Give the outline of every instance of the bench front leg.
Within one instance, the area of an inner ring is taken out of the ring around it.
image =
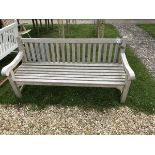
[[[15,81],[13,81],[13,78],[14,74],[12,70],[10,74],[8,77],[8,79],[13,90],[15,94],[18,98],[21,98],[22,96],[21,92]]]
[[[121,99],[121,103],[125,103],[129,89],[130,88],[131,80],[126,79],[125,85],[122,92]]]

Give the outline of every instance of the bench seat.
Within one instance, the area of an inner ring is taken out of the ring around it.
[[[17,84],[38,85],[42,84],[43,85],[47,85],[49,82],[49,85],[76,86],[87,86],[94,86],[101,87],[106,86],[106,85],[111,87],[112,85],[116,86],[120,86],[125,84],[125,72],[122,64],[82,64],[76,63],[78,64],[64,63],[55,64],[53,63],[24,63],[18,67],[14,75],[14,81],[18,82],[17,83]]]

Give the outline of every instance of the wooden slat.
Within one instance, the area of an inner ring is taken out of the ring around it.
[[[64,51],[65,44],[61,44],[61,47],[62,59],[63,64],[65,61],[65,49]]]
[[[58,66],[60,65],[56,66],[51,65],[47,66],[25,66],[22,65],[18,67],[20,68],[24,68],[22,69],[31,68],[37,68],[42,69],[40,68],[49,69],[53,69],[51,68],[55,69],[54,68],[64,69],[68,68],[66,69],[76,69],[74,70],[79,69],[81,69],[86,70],[84,69],[90,70],[94,69],[95,70],[122,70],[125,68],[121,67],[115,67],[101,66],[96,66],[98,67],[93,66],[89,67],[90,66],[86,67],[88,66]]]
[[[32,76],[45,77],[68,77],[75,78],[73,77],[80,78],[82,77],[83,78],[102,78],[117,79],[124,79],[125,81],[125,75],[99,75],[91,74],[93,75],[87,74],[58,74],[46,73],[38,74],[26,73],[20,72],[22,73],[17,73],[16,72],[15,77],[24,76],[24,77],[28,76]]]
[[[71,45],[67,44],[67,62],[70,62],[70,46]]]
[[[10,37],[11,47],[14,43],[13,42],[13,29],[11,29],[10,32],[11,33]]]
[[[32,62],[31,56],[30,53],[30,49],[28,43],[25,43],[25,50],[27,58],[28,61],[31,62]]]
[[[99,76],[126,76],[126,74],[124,73],[115,72],[115,73],[108,72],[100,73],[102,72],[95,73],[97,72],[69,72],[65,71],[61,72],[57,72],[53,71],[49,72],[40,71],[36,71],[30,70],[32,71],[17,71],[16,74],[39,74],[37,75],[41,74],[56,75],[84,75]]]
[[[56,54],[57,62],[60,62],[60,53],[59,44],[56,44]]]
[[[7,50],[7,43],[6,40],[7,42],[7,38],[6,34],[7,36],[6,32],[7,31],[3,32],[3,43],[5,51]]]
[[[115,47],[114,56],[113,61],[115,64],[118,57],[118,46],[120,45],[116,44]]]
[[[16,82],[20,84],[20,82],[25,84],[40,85],[56,85],[71,86],[76,86],[80,87],[78,86],[87,87],[85,86],[89,87],[93,87],[93,85],[96,87],[104,87],[108,86],[106,87],[122,86],[124,85],[124,82],[120,82],[108,81],[83,81],[67,80],[47,80],[41,79],[43,80],[37,79],[17,79],[19,80],[15,79]]]
[[[117,43],[118,41],[118,39],[114,38],[64,38],[66,39],[62,38],[22,38],[23,43],[24,42],[28,42],[43,43],[81,43],[79,44],[86,43],[91,43],[89,44],[94,43]],[[124,39],[120,39],[120,42],[124,41],[122,40]]]
[[[104,48],[103,61],[104,63],[107,62],[107,52],[108,44],[104,44]]]
[[[75,44],[72,44],[72,62],[75,63]]]
[[[90,63],[91,55],[91,44],[88,44],[88,48],[87,57],[87,62]]]
[[[8,43],[9,49],[12,45],[11,44],[11,30],[8,30]]]
[[[1,54],[5,51],[3,42],[1,33],[0,36],[0,48],[1,46],[0,54]]]
[[[93,55],[92,62],[95,63],[96,61],[96,44],[93,44]]]
[[[121,73],[124,73],[124,71],[120,70],[107,70],[109,69],[105,70],[92,70],[94,69],[90,70],[76,69],[76,70],[69,68],[70,69],[65,68],[61,69],[52,69],[54,68],[49,69],[51,68],[47,69],[47,67],[45,71],[45,69],[35,68],[18,68],[19,71],[24,71],[22,72],[27,71],[39,71],[48,72],[46,71],[51,72],[55,71],[58,72],[64,72],[62,71],[72,72],[76,71],[77,72],[92,72],[96,73],[100,72],[105,73],[109,72],[110,73],[119,73],[117,72]]]
[[[94,64],[90,64],[76,63],[66,63],[68,62],[64,63],[59,62],[61,63],[56,63],[50,62],[52,63],[47,62],[43,62],[39,63],[41,62],[37,63],[39,62],[34,63],[28,62],[30,63],[22,63],[22,65],[35,66],[41,66],[45,65],[50,66],[48,65],[59,66],[101,66],[116,67],[121,67],[119,66],[123,67],[123,65],[118,63],[109,63],[111,64],[107,63]]]
[[[102,44],[99,44],[98,53],[98,57],[97,62],[100,63],[101,61],[101,54],[102,48]]]
[[[30,49],[33,61],[34,62],[36,62],[36,60],[34,48],[32,43],[30,43]]]
[[[55,80],[66,80],[81,81],[103,81],[101,82],[106,81],[106,82],[108,81],[119,82],[123,82],[126,80],[124,79],[119,79],[121,78],[116,79],[108,78],[96,77],[92,78],[91,76],[91,78],[87,77],[83,77],[79,78],[75,77],[53,77],[49,76],[51,77],[45,76],[47,77],[42,76],[38,76],[31,75],[27,76],[15,76],[16,81],[17,80],[20,79],[34,79],[35,82],[36,79],[45,80],[52,80],[50,81]]]
[[[42,43],[40,43],[41,56],[41,59],[44,63],[46,61],[45,56],[44,44]]]
[[[82,62],[85,63],[85,58],[86,54],[85,56],[86,53],[86,49],[85,51],[86,47],[86,44],[83,44],[82,49]]]
[[[35,47],[37,59],[40,63],[41,61],[41,60],[39,48],[38,43],[35,43]]]
[[[54,44],[50,44],[51,48],[52,58],[52,62],[55,62],[55,55]]]
[[[108,58],[108,59],[109,64],[112,60],[113,48],[113,44],[110,44],[110,46]]]
[[[47,42],[45,45],[45,50],[47,61],[50,62],[51,61],[50,58],[49,48],[49,44]]]
[[[80,44],[77,44],[77,61],[79,64],[80,61],[80,56],[81,58],[80,54],[81,56],[80,51]]]

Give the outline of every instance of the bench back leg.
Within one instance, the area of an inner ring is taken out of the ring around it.
[[[11,85],[14,92],[17,97],[21,98],[22,96],[22,95],[19,88],[18,88],[17,84],[13,81],[11,77],[9,75],[8,79],[10,83],[10,85]]]
[[[126,80],[126,82],[121,96],[121,103],[125,103],[126,99],[129,89],[131,82],[130,80]]]

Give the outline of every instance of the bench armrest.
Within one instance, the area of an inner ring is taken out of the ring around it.
[[[6,66],[2,68],[1,74],[4,76],[9,76],[10,72],[15,68],[22,59],[23,57],[23,53],[24,52],[20,51],[19,52],[12,62]]]
[[[121,52],[121,57],[122,63],[128,76],[128,80],[134,80],[135,79],[135,75],[134,72],[129,65],[126,57],[125,52]]]

